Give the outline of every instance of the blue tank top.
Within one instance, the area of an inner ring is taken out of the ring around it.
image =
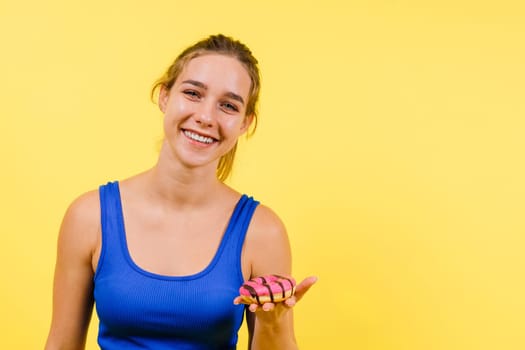
[[[166,276],[145,271],[134,263],[128,251],[118,182],[111,182],[99,188],[101,211],[102,245],[100,257],[94,278],[94,295],[97,314],[100,322],[99,327],[98,343],[103,350],[124,349],[236,349],[237,333],[242,323],[244,307],[232,303],[243,281],[241,266],[241,252],[246,232],[258,202],[243,194],[237,203],[214,257],[205,269],[193,275],[181,276]]]

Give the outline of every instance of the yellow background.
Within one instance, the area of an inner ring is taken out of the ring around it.
[[[259,127],[254,137],[243,143],[230,184],[276,209],[287,225],[294,253],[294,274],[299,279],[315,273],[320,281],[296,308],[296,332],[302,349],[416,350],[525,349],[524,253],[525,213],[525,7],[522,1],[240,1],[35,1],[0,0],[1,232],[0,349],[42,349],[50,323],[52,278],[58,228],[66,207],[76,196],[107,181],[125,178],[154,164],[161,135],[161,113],[147,98],[151,85],[181,49],[209,34],[222,32],[244,41],[260,60],[263,77]],[[88,349],[96,349],[95,327],[89,333]]]

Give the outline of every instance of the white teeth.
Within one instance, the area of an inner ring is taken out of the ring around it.
[[[190,131],[186,130],[184,130],[184,134],[191,139],[204,143],[211,144],[214,140],[213,138],[202,136]]]

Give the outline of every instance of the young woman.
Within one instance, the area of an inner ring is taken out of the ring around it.
[[[152,90],[158,93],[158,105],[164,116],[164,137],[158,161],[151,169],[122,181],[111,182],[76,199],[67,210],[59,234],[54,289],[52,323],[45,350],[64,349],[84,349],[87,330],[94,304],[100,320],[98,342],[102,349],[236,349],[238,331],[245,311],[249,332],[249,348],[254,349],[296,349],[291,308],[315,282],[315,277],[307,278],[297,286],[295,296],[283,302],[243,306],[237,290],[246,279],[267,274],[291,275],[291,253],[286,231],[278,216],[269,208],[227,186],[223,181],[230,173],[238,140],[257,119],[256,108],[260,85],[257,61],[247,47],[234,39],[216,34],[201,41],[182,52]]]

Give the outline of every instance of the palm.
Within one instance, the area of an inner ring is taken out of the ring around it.
[[[311,276],[306,278],[297,285],[294,295],[282,302],[278,303],[264,303],[263,305],[251,304],[250,303],[248,307],[251,312],[261,311],[270,311],[276,309],[278,315],[280,314],[288,308],[293,307],[306,293],[317,281],[317,277]],[[237,304],[245,303],[240,296],[235,298],[234,303]]]

